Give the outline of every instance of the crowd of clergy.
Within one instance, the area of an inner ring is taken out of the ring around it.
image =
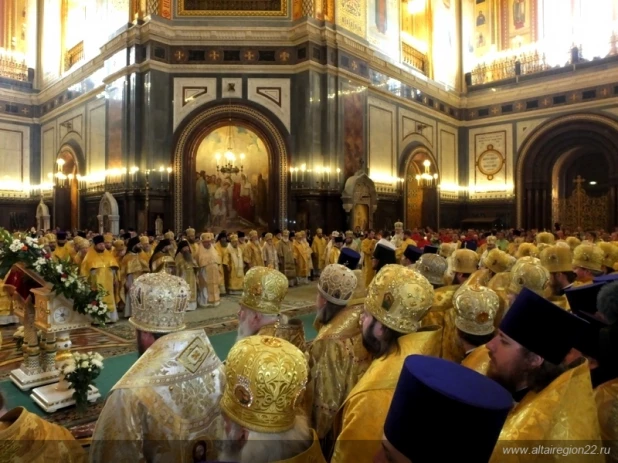
[[[116,239],[110,235],[70,238],[62,232],[40,238],[56,259],[71,259],[80,266],[80,273],[108,291],[110,320],[117,320],[120,310],[135,329],[140,357],[111,390],[96,424],[88,453],[63,429],[17,407],[0,417],[0,440],[13,442],[4,449],[22,461],[164,462],[422,462],[618,462],[618,243],[614,234],[514,231],[481,234],[470,232],[406,230],[397,222],[394,233],[382,231],[317,233],[297,232],[200,234],[189,228],[179,236],[137,236],[132,230]],[[226,359],[219,359],[203,329],[186,329],[185,312],[200,307],[216,307],[224,293],[239,294],[237,339]],[[317,278],[315,340],[306,341],[301,320],[285,316],[281,307],[291,286],[304,284]]]

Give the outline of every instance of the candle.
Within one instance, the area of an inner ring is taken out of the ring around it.
[[[170,173],[172,172],[172,168],[170,167],[168,167],[167,170],[167,180],[168,184],[170,180]]]
[[[336,169],[337,175],[337,182],[341,181],[340,180],[340,168],[338,168]]]

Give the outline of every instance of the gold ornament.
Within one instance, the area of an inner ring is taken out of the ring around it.
[[[572,272],[572,267],[573,255],[570,248],[557,245],[549,246],[540,253],[540,264],[544,267],[551,273],[566,272]]]
[[[618,247],[610,243],[606,242],[598,242],[598,247],[602,250],[604,254],[604,258],[603,265],[609,268],[613,268],[614,264],[618,261]]]
[[[236,343],[232,348],[226,360],[226,385],[221,401],[221,409],[232,420],[245,428],[256,432],[269,433],[280,433],[293,428],[298,409],[302,403],[308,377],[308,366],[304,354],[292,344],[282,339],[268,336],[251,336]]]
[[[243,283],[243,293],[240,302],[240,304],[252,310],[266,314],[275,315],[280,314],[281,304],[287,293],[288,287],[288,281],[286,276],[277,270],[264,267],[253,267],[246,273]]]
[[[566,241],[569,246],[570,246],[571,250],[573,250],[578,246],[582,243],[581,242],[578,238],[571,236],[569,237],[567,237],[565,241]]]
[[[195,238],[196,236],[196,230],[190,227],[191,228],[186,229],[186,234],[188,238]]]
[[[457,249],[457,244],[455,243],[441,243],[439,251],[439,255],[445,258],[447,258],[451,256]]]
[[[128,321],[139,330],[154,333],[168,333],[183,330],[186,326],[184,322],[184,316],[190,294],[190,287],[183,279],[162,272],[141,275],[130,289],[131,305],[133,315]]]
[[[536,245],[532,243],[522,243],[518,248],[515,254],[515,257],[520,258],[529,256],[534,257],[538,257],[540,252]]]
[[[422,274],[432,285],[444,285],[444,275],[448,267],[446,259],[436,254],[423,254],[416,264],[416,270]]]
[[[340,264],[329,264],[321,273],[318,285],[318,290],[323,297],[329,302],[340,305],[346,305],[347,301],[351,298],[358,283],[357,278],[352,270]]]
[[[477,253],[471,250],[467,249],[458,249],[451,255],[452,261],[452,272],[457,273],[471,274],[475,272],[478,268],[479,258]]]
[[[490,270],[495,273],[500,273],[508,270],[510,262],[507,253],[496,248],[494,248],[488,252],[487,256],[483,260],[484,266]]]
[[[455,325],[462,331],[474,335],[486,335],[494,332],[494,321],[500,306],[500,299],[497,293],[486,287],[475,285],[470,286],[463,286],[454,293],[453,300],[453,305],[455,309]]]
[[[605,255],[603,251],[599,247],[592,244],[582,244],[574,249],[572,265],[578,267],[595,271],[602,271],[602,267]]]
[[[516,266],[511,272],[511,282],[508,289],[513,294],[519,294],[524,287],[542,296],[549,283],[550,275],[549,271],[539,263],[525,262]]]
[[[545,244],[552,245],[555,243],[555,238],[553,234],[548,232],[541,232],[536,235],[536,241],[537,245],[541,244]]]
[[[365,309],[374,317],[384,325],[400,333],[413,333],[419,328],[421,319],[426,315],[433,304],[434,298],[434,289],[427,279],[417,272],[399,265],[385,265],[374,278],[368,288]]]
[[[214,235],[213,233],[205,232],[207,233],[202,233],[200,237],[200,241],[205,242],[209,242],[214,240]]]

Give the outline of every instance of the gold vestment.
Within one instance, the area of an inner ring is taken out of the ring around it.
[[[320,238],[318,236],[314,236],[311,248],[313,253],[312,255],[314,268],[319,271],[323,270],[326,265],[325,263],[326,259],[326,245],[327,241],[324,237]]]
[[[152,256],[152,267],[150,268],[151,272],[155,273],[164,272],[173,275],[176,273],[175,268],[175,262],[173,258],[168,253],[158,252]]]
[[[331,463],[363,462],[375,455],[381,444],[384,425],[394,391],[406,357],[415,354],[435,356],[439,356],[441,345],[442,330],[437,327],[424,331],[415,332],[403,336],[398,339],[399,351],[395,350],[383,357],[373,360],[367,371],[352,390],[334,419],[333,429],[337,439]]]
[[[563,447],[571,445],[576,447],[595,446],[600,450],[602,443],[600,429],[587,360],[579,365],[566,371],[540,392],[529,391],[509,414],[503,428],[491,458],[490,463],[512,463],[563,462],[565,457],[556,453],[552,455],[521,455],[507,453],[507,448],[529,448],[537,443],[547,447],[553,445]],[[586,455],[584,462],[603,463],[605,456],[599,455]],[[565,461],[580,461],[576,458]]]
[[[184,280],[189,285],[191,292],[188,300],[190,310],[196,308],[197,302],[197,277],[196,273],[198,268],[192,255],[191,258],[193,259],[189,262],[186,260],[182,252],[177,254],[175,259],[176,269],[176,275]]]
[[[52,254],[52,258],[54,258],[57,260],[63,260],[72,259],[72,257],[69,249],[66,245],[64,246],[57,245],[56,249],[54,250]]]
[[[305,250],[303,243],[296,240],[293,243],[293,251],[296,269],[296,275],[300,278],[304,278],[309,276],[309,267]]]
[[[68,430],[58,425],[50,423],[21,407],[17,407],[0,417],[0,461],[15,463],[44,463],[51,462],[74,463],[87,463],[88,455],[82,447],[74,438]]]
[[[457,329],[455,325],[455,313],[452,302],[453,296],[461,285],[450,285],[441,287],[435,289],[434,298],[434,302],[428,314],[421,320],[421,326],[430,326],[435,325],[443,327],[442,338],[441,357],[450,361],[460,362],[464,354],[463,350],[458,341],[458,336]]]
[[[224,437],[223,423],[219,403],[225,380],[222,364],[203,330],[192,330],[167,334],[153,343],[112,389],[95,427],[91,449],[91,461],[102,462],[193,462],[192,450],[196,443],[205,441],[210,455],[213,443]]]
[[[256,335],[277,337],[285,340],[296,346],[300,350],[305,352],[306,342],[304,334],[304,329],[302,323],[290,323],[285,320],[283,321],[279,321],[262,326]]]
[[[362,272],[364,280],[365,287],[368,287],[372,280],[375,275],[375,271],[372,264],[373,254],[377,241],[374,239],[367,238],[362,241],[361,245],[361,249],[363,262]]]
[[[243,254],[240,246],[235,248],[231,245],[229,245],[225,256],[227,260],[226,266],[227,280],[227,289],[230,291],[242,291],[244,278],[244,267]]]
[[[489,355],[489,351],[485,345],[481,345],[475,349],[462,360],[461,365],[462,365],[476,371],[481,374],[486,375],[489,365],[490,359]]]
[[[613,463],[618,462],[618,378],[604,383],[598,386],[594,391],[594,395],[601,432],[604,447],[609,448],[610,455],[606,455],[606,463]]]
[[[108,294],[103,298],[103,302],[107,304],[110,315],[116,312],[115,284],[117,276],[116,275],[118,268],[116,259],[112,255],[110,251],[106,250],[100,253],[93,248],[91,248],[86,255],[80,266],[80,274],[88,279],[92,288],[95,289],[101,286]]]
[[[281,240],[277,245],[277,251],[279,262],[279,271],[285,274],[288,280],[294,279],[296,276],[296,266],[294,260],[294,256],[293,247],[292,243],[288,239],[287,241]]]
[[[243,250],[243,254],[244,262],[248,264],[249,268],[260,266],[264,266],[264,260],[262,254],[262,250],[259,244],[250,241]]]
[[[198,305],[205,306],[208,304],[218,303],[220,300],[220,291],[221,277],[219,269],[221,263],[219,255],[212,245],[208,250],[202,245],[195,257],[199,269],[198,278]]]
[[[401,260],[405,251],[409,245],[416,246],[418,246],[416,242],[410,238],[406,238],[405,240],[401,240],[396,250],[396,258],[398,263],[402,261]]]
[[[333,245],[329,251],[328,250],[327,260],[326,264],[328,265],[337,263],[340,255],[340,249],[334,246]]]
[[[310,390],[312,394],[312,423],[320,439],[324,438],[331,429],[335,415],[345,400],[371,363],[371,356],[363,346],[360,325],[360,316],[364,310],[363,305],[342,308],[330,322],[322,326],[308,350],[310,371]]]

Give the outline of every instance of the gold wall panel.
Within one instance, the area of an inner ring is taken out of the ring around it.
[[[251,17],[286,17],[288,14],[288,0],[178,0],[177,16],[218,16]]]
[[[336,23],[340,26],[362,38],[366,38],[366,32],[367,22],[366,18],[367,12],[367,4],[366,0],[336,0],[336,16],[337,18]]]

